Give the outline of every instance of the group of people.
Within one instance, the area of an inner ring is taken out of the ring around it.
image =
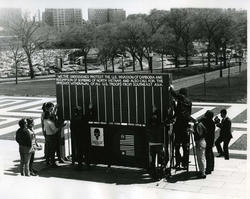
[[[56,167],[58,166],[55,161],[55,154],[56,152],[59,163],[63,163],[64,162],[61,156],[60,149],[60,142],[61,130],[64,125],[65,127],[64,123],[59,121],[57,115],[57,110],[58,106],[57,105],[55,106],[52,102],[48,102],[43,104],[42,108],[43,112],[42,111],[41,118],[42,132],[45,138],[44,157],[46,160],[46,164],[49,166]]]
[[[38,144],[35,135],[33,128],[34,126],[34,120],[31,118],[22,118],[19,122],[19,128],[16,133],[16,140],[19,145],[20,161],[20,172],[22,176],[28,176],[32,175],[33,176],[37,175],[37,171],[33,169],[33,165],[35,153],[36,150],[40,150],[42,146]]]
[[[174,157],[176,163],[174,167],[178,170],[183,169],[188,171],[190,143],[190,135],[195,135],[193,136],[195,143],[197,160],[199,169],[198,178],[206,178],[206,174],[211,174],[214,170],[214,157],[213,148],[215,143],[218,153],[218,157],[224,157],[227,161],[229,158],[228,145],[232,137],[231,128],[231,121],[227,114],[226,108],[220,111],[221,120],[216,116],[215,118],[213,112],[209,110],[200,118],[197,120],[191,117],[192,109],[192,103],[188,96],[187,88],[181,88],[177,93],[170,85],[170,92],[174,100],[172,106],[169,107],[166,120],[162,123],[159,113],[156,107],[153,107],[152,112],[152,116],[147,125],[147,134],[149,145],[151,158],[150,165],[150,170],[154,171],[155,165],[155,158],[157,153],[161,154],[161,150],[164,150],[165,158],[163,164],[167,165],[170,156],[168,143],[173,142],[173,148],[174,154],[172,154],[171,159]],[[170,134],[163,136],[163,126],[167,127],[168,123],[174,123],[172,133],[166,128]],[[216,125],[221,133],[215,142],[215,135]],[[162,149],[162,142],[163,138],[166,145]],[[223,141],[223,150],[221,144]],[[150,173],[154,176],[154,173]],[[169,173],[165,174],[169,176]]]
[[[59,122],[56,114],[57,108],[53,103],[49,102],[43,104],[42,108],[43,112],[42,111],[41,118],[42,132],[45,138],[44,153],[44,157],[48,166],[56,167],[58,166],[55,161],[55,152],[57,152],[57,156],[60,163],[64,161],[61,157],[60,148],[60,135],[61,129],[65,124]],[[21,175],[28,176],[32,175],[33,176],[37,175],[37,171],[33,169],[33,165],[35,153],[36,150],[42,150],[42,146],[38,144],[34,131],[34,120],[31,118],[22,118],[19,122],[19,128],[16,132],[16,140],[19,145],[20,159],[20,171]]]
[[[228,146],[230,141],[232,137],[231,126],[231,121],[227,114],[226,108],[220,111],[221,120],[216,116],[214,119],[214,114],[212,111],[208,110],[201,118],[197,120],[191,117],[192,106],[192,102],[188,97],[187,89],[185,88],[180,89],[179,93],[175,92],[171,85],[170,90],[172,95],[176,101],[175,114],[175,121],[173,130],[174,134],[174,144],[175,148],[176,168],[180,168],[181,164],[184,169],[188,168],[189,160],[189,151],[190,133],[193,133],[196,146],[196,152],[199,170],[199,174],[198,174],[200,178],[206,178],[206,174],[211,174],[214,169],[214,160],[213,147],[215,143],[218,153],[218,157],[224,156],[227,161],[229,159],[229,155]],[[216,125],[220,130],[219,136],[215,142],[215,133]],[[193,132],[189,132],[190,126],[190,122],[194,122]],[[183,152],[183,156],[181,156],[180,151],[180,146],[182,146]],[[223,150],[221,144],[223,141]]]

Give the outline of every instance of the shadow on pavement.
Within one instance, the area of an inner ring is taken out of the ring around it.
[[[185,172],[187,171],[179,173],[178,173],[171,176],[167,179],[167,182],[171,183],[175,183],[179,181],[195,180],[197,180],[201,178],[197,177],[197,172],[193,171]]]
[[[143,184],[157,182],[151,178],[147,171],[143,169],[133,168],[124,168],[112,166],[109,170],[106,165],[92,165],[91,168],[88,168],[84,165],[80,168],[77,167],[77,165],[72,165],[71,162],[66,162],[58,165],[60,166],[55,168],[46,165],[45,160],[38,157],[33,164],[33,168],[38,171],[38,177],[44,177],[49,178],[51,177],[77,180],[97,182],[123,185],[130,184]],[[16,163],[12,168],[5,170],[5,175],[13,175],[15,176],[20,175],[19,166],[19,160],[15,160],[12,162]]]

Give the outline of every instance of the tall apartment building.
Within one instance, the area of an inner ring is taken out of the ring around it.
[[[22,15],[22,13],[21,8],[0,8],[0,26],[4,24],[11,23],[21,19]]]
[[[97,25],[108,23],[118,23],[126,19],[126,14],[125,10],[121,9],[94,9],[90,8],[89,10],[88,8],[88,20],[92,23],[96,24]]]
[[[59,29],[64,26],[75,24],[77,25],[81,25],[83,20],[82,17],[82,10],[80,9],[76,9],[72,8],[62,9],[46,8],[42,15],[43,21],[44,22],[51,26],[53,26]]]

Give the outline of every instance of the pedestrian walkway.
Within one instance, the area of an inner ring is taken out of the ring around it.
[[[191,166],[189,175],[182,173],[174,174],[169,180],[153,181],[144,170],[124,167],[112,167],[110,172],[107,173],[105,165],[99,165],[95,166],[90,170],[76,170],[70,163],[66,164],[60,164],[60,168],[50,168],[46,166],[45,161],[41,159],[43,155],[42,151],[38,151],[35,156],[36,158],[33,168],[38,169],[38,176],[34,177],[26,177],[20,176],[18,169],[19,161],[18,146],[16,142],[5,140],[0,140],[0,194],[2,198],[10,199],[14,198],[37,199],[72,198],[76,199],[85,198],[140,198],[140,197],[153,199],[155,198],[159,199],[164,198],[191,199],[246,199],[247,181],[246,168],[247,164],[247,160],[235,159],[225,160],[222,158],[215,158],[215,171],[205,179],[198,179],[194,177],[194,168]]]
[[[183,87],[190,87],[195,85],[204,83],[204,76],[206,81],[207,82],[211,80],[220,78],[220,70],[216,70],[216,71],[209,72],[204,75],[204,74],[205,73],[192,76],[184,77],[186,78],[177,79],[173,81],[173,84],[177,90],[178,90]],[[242,64],[241,69],[240,71],[239,66],[230,67],[230,73],[228,73],[228,68],[223,69],[222,71],[223,77],[228,77],[228,74],[230,74],[230,76],[234,76],[238,74],[242,71],[246,71],[247,69],[247,64],[245,63],[246,64]]]

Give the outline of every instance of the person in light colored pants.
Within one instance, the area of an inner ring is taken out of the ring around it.
[[[197,157],[198,165],[201,177],[204,177],[205,176],[206,160],[205,153],[206,147],[206,143],[205,139],[201,139],[197,141],[196,142],[196,149]]]

